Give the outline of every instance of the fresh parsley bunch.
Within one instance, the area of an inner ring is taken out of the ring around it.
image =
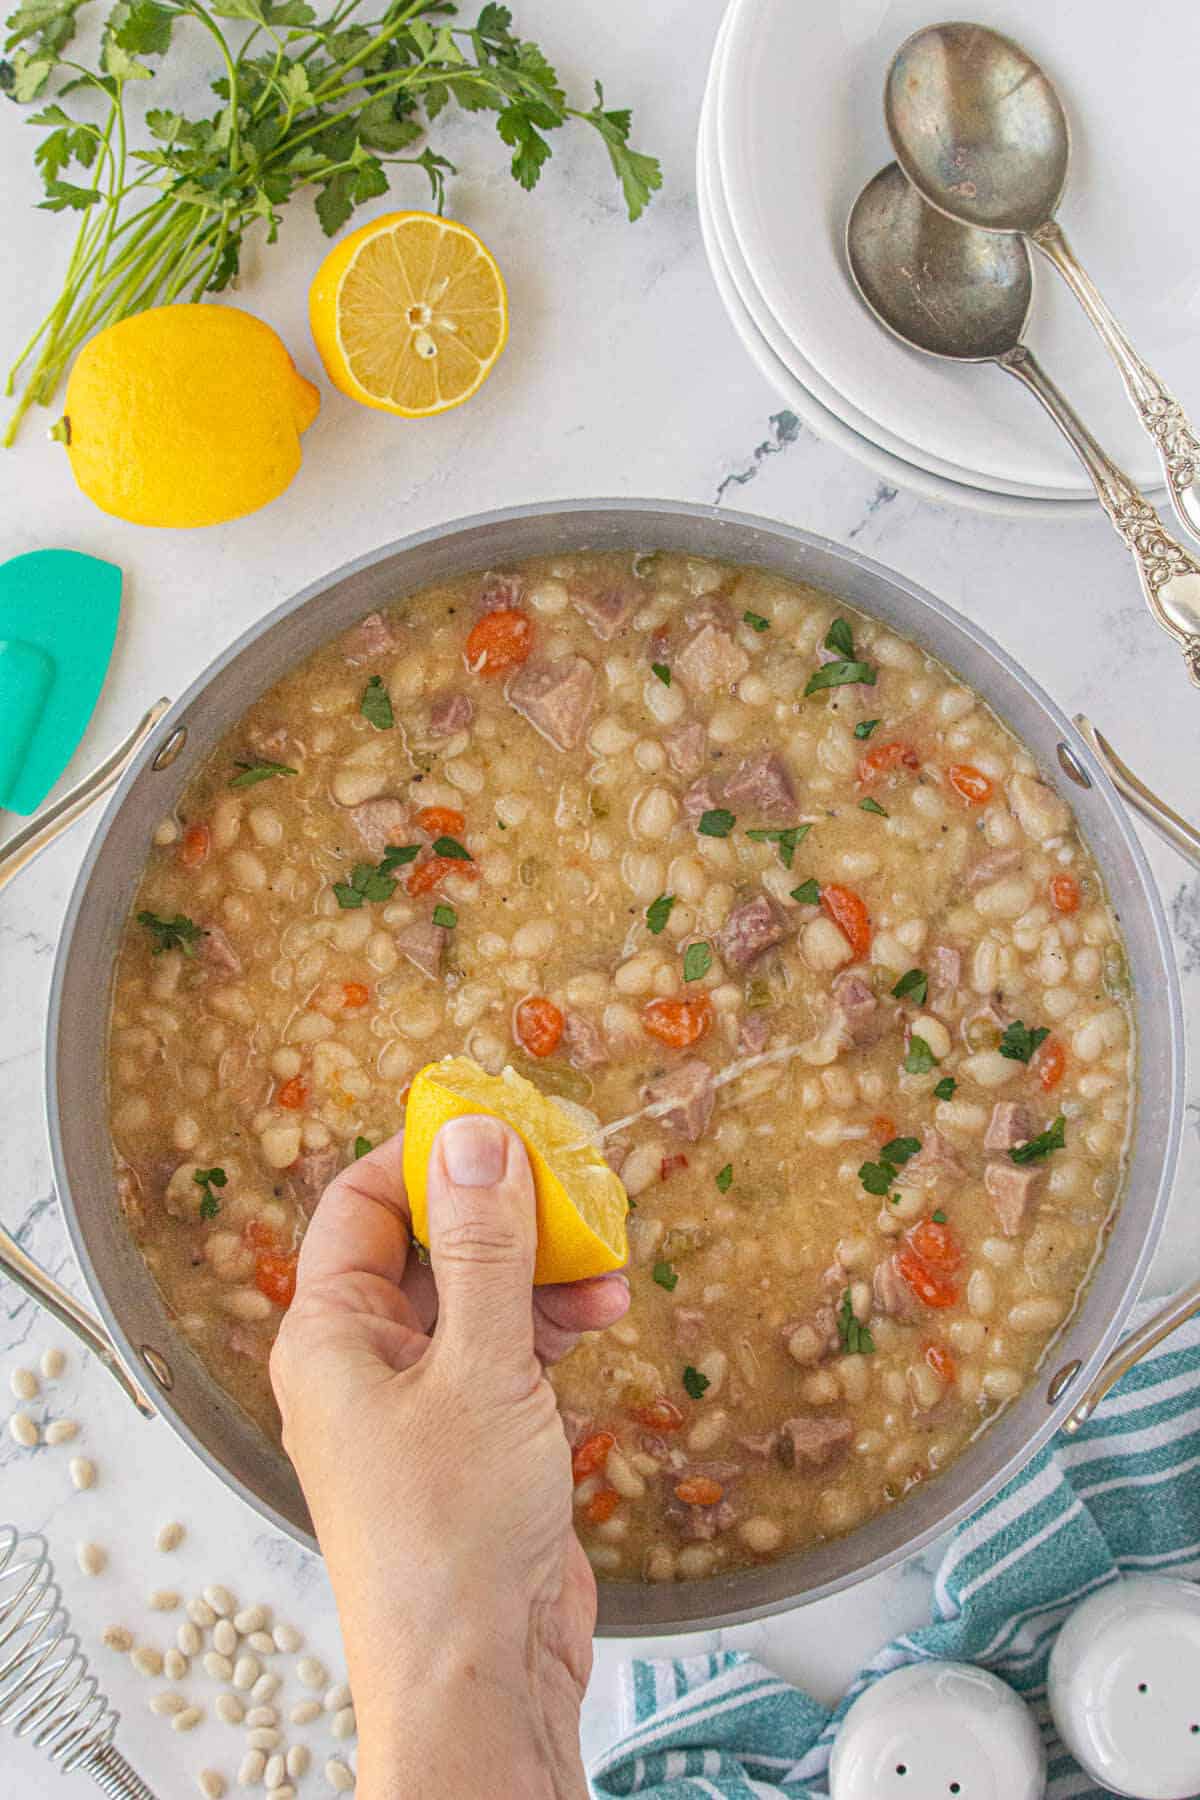
[[[390,164],[423,168],[439,212],[454,165],[422,139],[446,107],[492,112],[517,182],[531,190],[552,152],[548,134],[577,119],[600,134],[633,220],[662,183],[658,161],[630,147],[631,113],[606,107],[599,81],[591,108],[573,107],[538,45],[515,36],[508,7],[486,3],[473,26],[462,25],[448,0],[395,0],[373,19],[359,16],[366,0],[337,0],[322,20],[307,0],[117,0],[104,24],[96,68],[68,54],[85,0],[25,0],[7,21],[6,60],[0,60],[0,92],[21,103],[55,92],[30,121],[46,131],[34,154],[47,189],[43,208],[82,214],[61,295],[15,363],[5,392],[24,386],[4,441],[10,444],[29,405],[50,401],[75,351],[88,335],[146,307],[224,290],[238,273],[244,234],[259,220],[274,243],[282,207],[299,187],[315,187],[317,213],[328,236],[338,232],[358,205],[388,191]],[[153,77],[148,61],[171,51],[179,24],[178,51],[209,42],[219,69],[210,85],[219,105],[210,117],[150,108],[142,119],[150,141],[136,148],[127,91]],[[63,103],[79,97],[99,101],[78,114]]]

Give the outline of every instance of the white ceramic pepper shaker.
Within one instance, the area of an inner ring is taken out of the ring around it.
[[[1200,1588],[1178,1579],[1141,1575],[1121,1578],[1084,1601],[1067,1619],[1052,1650],[1048,1678],[1048,1699],[1059,1735],[1079,1764],[1097,1782],[1117,1794],[1140,1800],[1189,1800],[1200,1791]]]
[[[1040,1736],[1030,1711],[1012,1689],[990,1673],[967,1664],[933,1661],[906,1666],[879,1679],[857,1699],[845,1718],[834,1745],[830,1765],[830,1800],[953,1800],[1042,1800],[1046,1782],[1045,1759]]]

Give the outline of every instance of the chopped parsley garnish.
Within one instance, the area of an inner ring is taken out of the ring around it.
[[[812,673],[808,679],[804,690],[805,698],[823,690],[851,684],[875,685],[877,672],[873,666],[859,661],[837,660],[823,665]]]
[[[710,1386],[710,1380],[691,1364],[684,1368],[682,1376],[682,1383],[685,1390],[692,1399],[699,1400]]]
[[[668,894],[659,895],[647,908],[645,917],[648,930],[655,935],[660,934],[666,926],[671,912],[676,903],[676,896]]]
[[[940,1079],[935,1085],[932,1091],[935,1097],[940,1100],[950,1100],[955,1093],[957,1084],[955,1078],[947,1076]]]
[[[792,868],[796,849],[811,829],[811,824],[807,823],[791,828],[782,828],[750,829],[746,831],[747,838],[755,842],[767,842],[776,844],[781,863],[788,871]]]
[[[711,968],[713,957],[709,942],[701,940],[688,945],[683,958],[683,975],[685,981],[694,981],[702,978]]]
[[[1042,1027],[1028,1029],[1020,1019],[1006,1026],[998,1047],[1001,1055],[1009,1059],[1028,1064],[1037,1048],[1049,1036],[1049,1029]]]
[[[353,1151],[354,1159],[357,1160],[369,1153],[373,1147],[369,1139],[364,1136],[360,1135],[355,1138]]]
[[[379,675],[371,675],[360,699],[360,713],[377,730],[393,729],[395,723],[390,695]]]
[[[769,629],[770,621],[766,618],[748,610],[743,613],[743,622],[757,633],[762,633]]]
[[[385,847],[384,855],[379,865],[380,872],[385,875],[389,874],[394,868],[406,865],[414,861],[420,853],[420,845],[413,844],[404,846],[389,845]]]
[[[815,905],[819,903],[820,893],[819,883],[814,878],[810,878],[791,891],[790,896],[798,905]]]
[[[235,767],[241,772],[231,778],[228,784],[231,789],[246,788],[276,776],[292,776],[297,774],[297,769],[280,763],[261,759],[256,761],[236,760]]]
[[[735,815],[726,808],[713,808],[703,812],[696,827],[700,835],[721,838],[728,837],[735,823]]]
[[[433,855],[454,860],[473,861],[471,855],[459,841],[449,836],[440,836],[431,845]]]
[[[886,818],[889,817],[887,810],[876,800],[870,796],[859,801],[859,808],[866,812]]]
[[[185,956],[195,956],[197,942],[206,932],[185,915],[179,913],[168,919],[160,917],[149,911],[142,911],[137,914],[137,921],[150,931],[156,940],[153,947],[153,954],[157,955],[173,949],[180,949]]]
[[[858,1171],[860,1181],[868,1193],[881,1197],[887,1195],[900,1170],[921,1148],[920,1140],[914,1137],[897,1137],[882,1146],[878,1162],[865,1162]]]
[[[715,1181],[718,1190],[722,1193],[727,1192],[732,1184],[733,1176],[732,1164],[727,1164],[716,1174]]]
[[[901,1167],[920,1151],[921,1142],[917,1137],[908,1136],[894,1138],[882,1146],[880,1157],[897,1168]]]
[[[911,996],[917,1005],[924,1005],[928,991],[928,976],[922,969],[912,968],[903,975],[891,990],[893,996],[899,999],[904,999]]]
[[[937,1066],[938,1059],[934,1056],[926,1040],[915,1033],[910,1039],[907,1053],[903,1065],[905,1071],[911,1074],[925,1074]]]
[[[454,929],[458,923],[456,910],[450,905],[445,903],[439,903],[433,908],[432,919],[434,924],[446,929]]]
[[[662,1261],[655,1264],[652,1271],[652,1279],[660,1286],[669,1292],[674,1290],[679,1279],[678,1274],[671,1263],[666,1261]]]
[[[849,1288],[844,1293],[837,1317],[837,1331],[843,1350],[848,1354],[871,1354],[876,1350],[870,1331],[857,1320],[853,1310]]]
[[[943,1224],[947,1223],[947,1215],[943,1209],[939,1208],[932,1213],[931,1218],[934,1223]]]
[[[379,866],[360,862],[352,868],[350,881],[333,883],[333,891],[340,909],[351,910],[361,908],[364,904],[386,901],[394,894],[398,882],[387,872],[389,867],[396,866],[395,862],[388,864],[387,857],[391,853],[390,846]]]
[[[869,738],[880,723],[880,719],[871,719],[858,722],[854,728],[854,736],[861,741]]]
[[[200,1218],[209,1219],[216,1217],[220,1210],[220,1203],[213,1189],[223,1189],[227,1184],[228,1177],[225,1170],[218,1166],[207,1169],[196,1169],[193,1174],[193,1181],[201,1190],[199,1212]]]
[[[657,662],[651,664],[651,671],[665,686],[670,687],[672,678],[670,668],[664,663]]]
[[[1010,1158],[1018,1166],[1042,1160],[1053,1150],[1065,1147],[1065,1115],[1059,1114],[1050,1127],[1025,1143],[1009,1151]]]
[[[838,617],[832,622],[824,640],[824,648],[837,653],[840,657],[850,660],[854,659],[854,648],[852,628],[844,617]]]

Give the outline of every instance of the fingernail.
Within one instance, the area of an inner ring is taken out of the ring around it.
[[[506,1134],[498,1121],[481,1115],[471,1115],[450,1121],[441,1130],[440,1141],[444,1166],[450,1182],[463,1187],[486,1187],[496,1185],[503,1177],[506,1161]]]

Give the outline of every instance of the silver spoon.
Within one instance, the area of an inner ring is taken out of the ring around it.
[[[884,109],[888,131],[902,171],[930,204],[951,217],[989,232],[1020,233],[1037,246],[1064,278],[1115,361],[1144,429],[1154,440],[1175,511],[1186,528],[1200,539],[1200,443],[1182,408],[1158,375],[1141,359],[1075,255],[1054,215],[1065,185],[1070,147],[1069,124],[1054,86],[1039,65],[1017,43],[993,30],[972,23],[947,23],[924,28],[907,39],[894,56],[885,81]]]
[[[1032,298],[1033,270],[1023,237],[978,230],[929,207],[895,163],[869,181],[855,202],[848,221],[846,244],[850,269],[864,300],[883,325],[909,346],[944,359],[993,363],[1028,386],[1070,442],[1093,481],[1100,502],[1134,557],[1146,602],[1159,624],[1182,646],[1192,681],[1200,687],[1200,564],[1164,530],[1155,510],[1094,438],[1022,340]]]

